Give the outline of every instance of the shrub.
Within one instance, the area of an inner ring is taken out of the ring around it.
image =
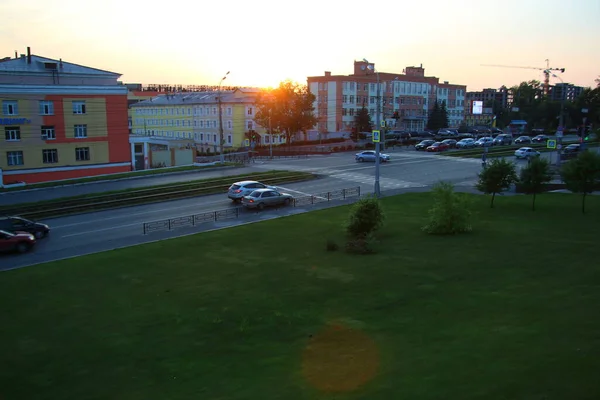
[[[329,251],[337,251],[339,247],[337,243],[333,240],[332,239],[328,239],[326,243],[326,250]]]
[[[371,236],[352,238],[348,239],[346,243],[346,252],[353,254],[372,254],[373,250],[371,246]]]
[[[349,239],[366,238],[382,226],[385,218],[380,202],[377,198],[369,196],[361,199],[354,204],[351,209],[348,223],[346,225],[346,232]]]
[[[454,190],[454,186],[450,183],[444,182],[440,182],[433,187],[434,205],[429,211],[429,222],[421,229],[428,234],[446,235],[470,232],[472,228],[470,221],[471,217],[470,204],[470,200],[463,194],[457,194]]]

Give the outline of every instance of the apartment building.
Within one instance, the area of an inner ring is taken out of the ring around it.
[[[424,129],[430,112],[436,101],[446,103],[449,119],[450,127],[459,127],[464,118],[466,85],[451,84],[447,81],[440,82],[438,77],[425,76],[425,70],[422,65],[418,67],[406,67],[402,73],[382,72],[375,70],[375,64],[364,61],[354,61],[354,73],[350,75],[333,75],[327,70],[323,76],[313,76],[307,78],[309,90],[316,96],[314,107],[318,122],[316,128],[320,133],[348,131],[354,127],[356,114],[363,106],[368,110],[373,122],[377,120],[377,103],[379,93],[379,121],[386,121],[387,126],[413,131]],[[397,121],[393,117],[396,111],[399,117]]]
[[[484,103],[484,107],[491,107],[492,103],[494,102],[502,108],[505,108],[509,106],[512,100],[512,97],[510,91],[506,86],[503,86],[498,89],[488,88],[484,89],[481,91],[475,91],[467,92],[466,96],[467,104],[467,114],[472,114],[473,101],[481,101]]]
[[[550,100],[557,101],[575,101],[582,94],[585,89],[584,87],[578,86],[568,83],[558,83],[553,86],[551,86],[549,92],[548,96]]]
[[[120,74],[39,56],[32,55],[28,47],[27,53],[13,58],[8,57],[0,60],[0,97],[2,105],[0,124],[4,134],[0,151],[0,170],[3,184],[18,182],[34,183],[130,171],[131,161],[128,143],[127,108],[127,88],[117,83]]]
[[[255,100],[262,89],[254,88],[238,88],[233,90],[178,93],[161,95],[132,105],[132,111],[133,125],[132,132],[134,136],[150,136],[161,140],[186,141],[200,152],[214,153],[220,151],[219,114],[219,95],[221,99],[222,120],[224,137],[224,150],[230,150],[245,147],[246,132],[255,131],[259,136],[258,144],[269,144],[272,140],[274,144],[284,143],[284,135],[273,135],[273,139],[265,133],[265,129],[257,124],[254,119],[256,112]]]

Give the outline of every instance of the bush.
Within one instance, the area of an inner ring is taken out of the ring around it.
[[[385,218],[380,202],[377,198],[369,196],[361,199],[353,205],[351,209],[348,223],[346,225],[346,232],[349,239],[355,239],[366,238],[382,226]]]
[[[454,187],[451,183],[441,182],[434,186],[433,191],[434,201],[434,205],[429,211],[429,222],[421,229],[428,234],[446,235],[464,233],[473,231],[470,221],[471,217],[470,204],[470,200],[463,194],[458,194],[454,191]]]
[[[333,240],[332,239],[328,239],[326,243],[326,250],[329,251],[337,251],[339,247],[337,243]]]
[[[374,252],[371,246],[371,236],[352,238],[348,239],[346,243],[346,252],[353,254],[370,254],[374,253]]]

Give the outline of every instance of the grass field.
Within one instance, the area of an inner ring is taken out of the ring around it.
[[[342,207],[2,273],[0,281],[0,350],[3,366],[0,382],[1,399],[292,399],[536,399],[555,400],[598,399],[600,394],[600,253],[597,246],[600,217],[600,196],[589,196],[587,215],[580,214],[580,196],[561,194],[540,194],[535,212],[530,211],[529,196],[499,197],[491,210],[488,197],[474,196],[474,232],[456,237],[434,237],[420,233],[432,198],[425,192],[382,199],[388,220],[375,245],[378,254],[361,256],[325,251],[326,238],[342,241],[347,208]]]

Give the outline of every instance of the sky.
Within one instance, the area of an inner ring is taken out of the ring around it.
[[[595,86],[594,80],[600,76],[600,0],[501,0],[429,0],[411,1],[377,0],[295,0],[209,1],[105,0],[101,1],[59,0],[50,4],[47,0],[0,0],[0,58],[25,53],[29,45],[33,54],[121,73],[124,83],[217,85],[226,72],[231,71],[223,85],[273,87],[288,79],[304,84],[308,76],[322,76],[326,70],[335,75],[347,75],[353,73],[353,61],[365,58],[374,64],[378,72],[401,73],[404,67],[423,64],[426,75],[439,77],[441,81],[466,85],[469,91],[515,85],[523,81],[544,80],[541,69],[490,67],[483,64],[545,68],[547,58],[551,67],[567,69],[557,74],[563,81],[581,86]],[[561,82],[558,78],[551,77],[552,84]]]

